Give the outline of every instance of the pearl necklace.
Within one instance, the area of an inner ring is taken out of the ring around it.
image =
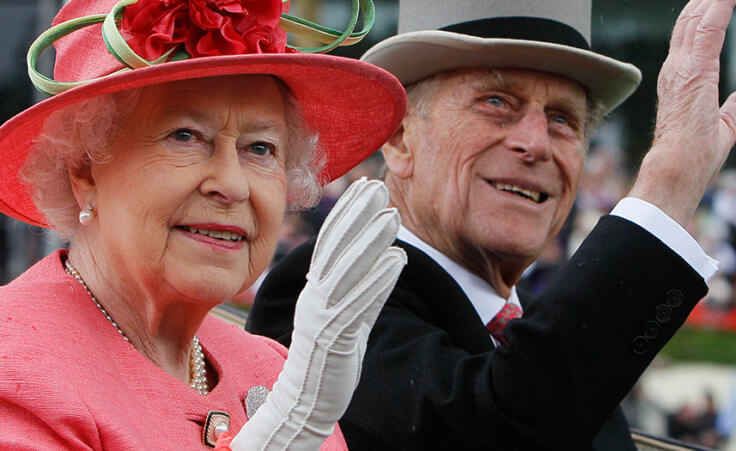
[[[200,342],[196,334],[193,338],[192,345],[190,352],[190,386],[203,395],[208,394],[208,387],[204,353]],[[116,329],[123,339],[132,345],[129,339],[118,325],[91,292],[79,273],[67,260],[65,263],[66,272],[77,280],[83,287],[98,308],[105,317]]]

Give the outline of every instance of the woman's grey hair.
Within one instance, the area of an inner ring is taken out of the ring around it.
[[[45,120],[44,125],[20,173],[21,180],[30,187],[35,205],[45,216],[48,223],[65,239],[72,239],[79,228],[78,215],[80,210],[73,193],[69,177],[69,171],[80,169],[93,163],[106,164],[111,162],[112,158],[106,151],[108,144],[116,139],[118,131],[133,111],[143,89],[139,88],[116,93],[103,95],[74,104],[53,113]],[[289,88],[276,78],[284,99],[287,125],[289,132],[285,161],[287,188],[287,204],[289,211],[311,207],[318,201],[321,193],[321,182],[318,178],[325,160],[318,148],[318,135],[310,130],[303,119],[302,110]]]

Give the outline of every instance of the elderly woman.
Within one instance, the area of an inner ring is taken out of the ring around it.
[[[282,0],[123,0],[71,0],[58,15],[53,28],[40,37],[29,53],[30,72],[36,87],[55,95],[15,117],[0,127],[0,211],[28,223],[51,228],[70,239],[70,249],[54,252],[0,291],[0,449],[195,449],[213,445],[222,431],[238,432],[232,448],[315,448],[344,449],[344,441],[334,424],[344,410],[359,376],[360,349],[405,260],[401,252],[389,247],[399,223],[394,210],[386,209],[387,197],[380,183],[361,181],[339,202],[320,234],[308,285],[300,299],[291,354],[273,341],[252,335],[206,315],[211,309],[248,288],[270,262],[285,209],[311,205],[319,186],[347,171],[377,148],[399,123],[405,107],[404,91],[390,75],[365,63],[336,57],[301,54],[285,48],[285,33],[280,27]],[[32,69],[38,52],[56,40],[55,82]]]

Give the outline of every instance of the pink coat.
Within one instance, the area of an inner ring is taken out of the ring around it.
[[[252,335],[212,317],[205,319],[198,333],[207,358],[219,374],[219,383],[206,397],[160,369],[125,341],[101,313],[78,282],[64,272],[62,264],[63,251],[57,251],[35,265],[7,286],[0,287],[0,449],[206,449],[201,440],[203,423],[208,412],[214,410],[227,411],[231,416],[231,431],[237,432],[247,420],[243,399],[251,387],[261,385],[271,389],[285,360],[286,349],[271,339]],[[347,449],[341,433],[337,430],[321,447],[330,450]]]

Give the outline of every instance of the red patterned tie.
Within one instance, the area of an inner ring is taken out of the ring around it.
[[[509,321],[522,316],[522,311],[516,304],[506,303],[499,313],[488,323],[487,328],[492,336],[497,340],[504,345],[508,345],[503,335],[504,330]]]

